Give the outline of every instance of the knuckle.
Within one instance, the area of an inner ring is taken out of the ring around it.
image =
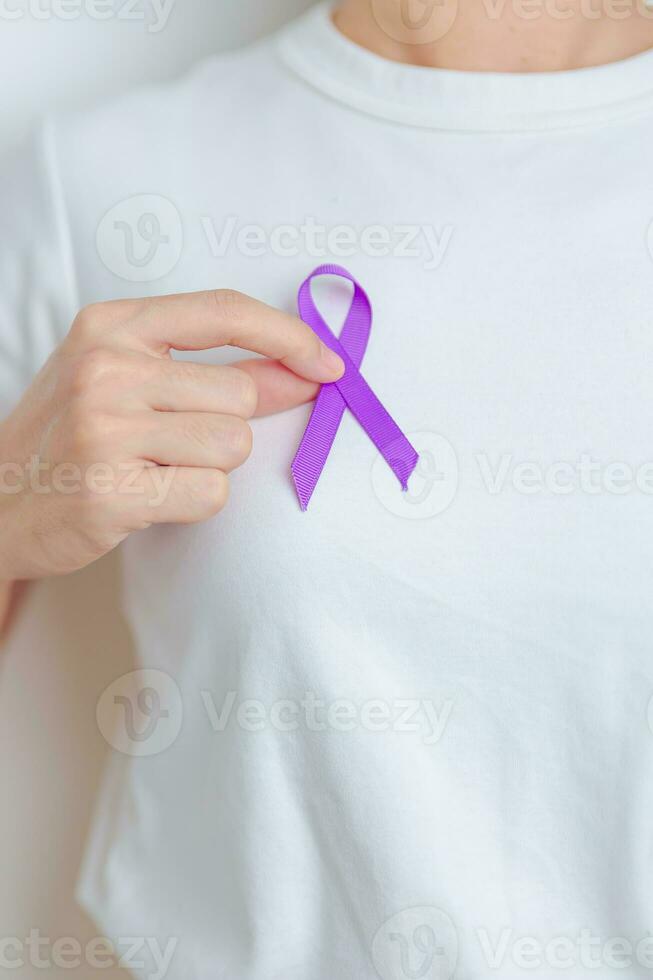
[[[96,391],[98,386],[108,379],[113,379],[120,371],[120,359],[110,351],[100,348],[93,348],[80,357],[76,363],[71,382],[72,394],[84,396]]]
[[[236,457],[244,462],[249,456],[252,450],[253,440],[253,435],[252,430],[248,423],[241,419],[234,417],[227,429],[227,436],[229,447]]]
[[[70,330],[70,334],[71,338],[83,343],[94,338],[97,334],[99,324],[104,320],[104,314],[105,304],[101,303],[96,303],[85,306],[77,313]]]
[[[219,318],[227,322],[231,325],[238,325],[242,318],[245,296],[236,290],[227,288],[212,290],[209,294],[211,300],[218,313]]]
[[[203,418],[190,415],[184,419],[183,428],[184,437],[191,443],[204,449],[212,443],[210,427]]]
[[[300,359],[307,358],[319,355],[320,342],[316,335],[307,327],[293,332],[288,341],[287,348],[287,357]]]
[[[111,422],[108,417],[95,412],[73,411],[70,416],[67,423],[67,440],[75,456],[86,458],[91,457],[95,458],[111,433],[112,427]]]
[[[258,389],[252,377],[245,371],[236,368],[232,368],[233,375],[231,375],[234,388],[234,401],[245,417],[251,417],[255,413],[258,401]]]
[[[193,523],[207,518],[220,512],[227,503],[230,488],[228,476],[221,470],[213,469],[208,469],[198,473],[189,481],[184,474],[180,488],[184,501],[183,508],[188,522]]]
[[[205,496],[205,501],[207,509],[210,514],[214,514],[220,512],[225,506],[228,500],[230,487],[228,478],[226,474],[219,470],[213,470],[208,473],[204,481],[203,491]]]

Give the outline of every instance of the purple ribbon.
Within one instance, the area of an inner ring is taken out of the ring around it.
[[[291,467],[292,474],[302,511],[306,510],[330,452],[346,407],[352,411],[397,477],[403,490],[407,490],[407,482],[418,461],[417,453],[364,379],[359,370],[367,347],[372,323],[372,307],[366,293],[350,273],[340,266],[327,264],[317,267],[303,283],[298,293],[298,306],[301,319],[310,326],[323,342],[340,356],[345,364],[345,372],[338,381],[324,384],[320,390],[303,437]],[[340,276],[354,285],[353,297],[339,340],[332,332],[315,306],[311,291],[312,279],[322,275]]]

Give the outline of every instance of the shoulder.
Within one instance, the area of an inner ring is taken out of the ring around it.
[[[195,143],[203,132],[235,124],[239,121],[252,123],[291,79],[277,56],[276,38],[272,38],[235,51],[209,58],[197,64],[185,75],[170,82],[148,85],[88,110],[55,119],[57,150],[62,160],[74,169],[78,160],[102,162],[108,152],[112,166],[118,167],[129,159],[160,153],[162,148],[173,145],[177,156],[184,150],[183,140],[191,135]]]

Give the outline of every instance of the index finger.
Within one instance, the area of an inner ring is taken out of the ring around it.
[[[138,301],[124,328],[134,340],[154,353],[167,353],[170,349],[185,350],[201,350],[221,346],[234,346],[278,360],[295,373],[309,380],[322,383],[336,380],[344,373],[344,365],[340,357],[325,346],[313,331],[298,318],[236,291],[220,289],[183,294],[175,294]]]

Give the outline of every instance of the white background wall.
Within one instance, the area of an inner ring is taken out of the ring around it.
[[[140,83],[173,77],[198,59],[219,50],[236,46],[265,34],[310,5],[311,0],[0,0],[0,148],[26,131],[40,113],[54,108],[89,104]],[[72,19],[63,20],[62,12]]]
[[[0,939],[13,936],[23,941],[34,928],[50,939],[73,937],[84,944],[99,932],[74,903],[73,889],[106,750],[95,721],[95,706],[100,693],[109,682],[131,668],[132,657],[128,634],[120,616],[117,598],[118,567],[114,556],[77,575],[33,587],[5,649],[0,652]],[[52,15],[62,0],[0,0],[0,151],[26,134],[40,114],[56,109],[89,104],[140,83],[173,77],[199,58],[264,34],[308,6],[311,0],[172,0],[140,0],[127,21],[125,0],[63,0],[63,9],[76,18],[68,21]],[[27,963],[20,969],[0,972],[17,980],[93,979],[91,969],[40,969]],[[171,15],[162,31],[149,29],[162,5]],[[126,980],[123,970],[95,971],[104,980]],[[111,18],[102,22],[90,15],[96,9],[110,12]],[[49,18],[39,19],[33,11],[50,11]],[[21,16],[7,19],[13,10]]]

